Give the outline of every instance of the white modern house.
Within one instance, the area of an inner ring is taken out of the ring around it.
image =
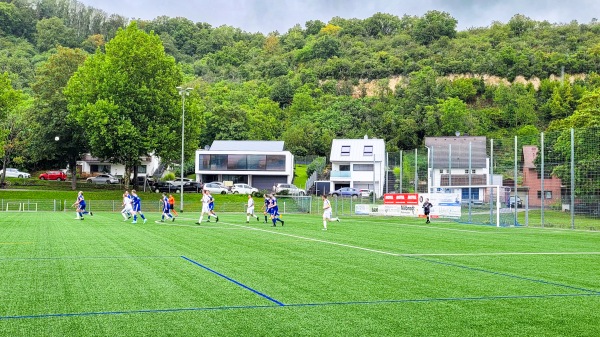
[[[215,181],[230,181],[234,183],[246,183],[256,188],[270,190],[276,183],[292,183],[294,175],[294,157],[291,152],[284,150],[284,141],[237,141],[215,140],[209,148],[196,151],[195,168],[197,180],[205,183]]]
[[[454,186],[480,186],[498,183],[497,179],[491,179],[489,172],[489,159],[486,152],[486,137],[478,136],[449,136],[447,137],[425,137],[425,144],[428,149],[428,189],[430,193],[446,192],[451,193],[460,193],[463,201],[468,200],[475,202],[485,202],[489,196],[485,195],[486,188],[450,188]]]
[[[84,176],[92,176],[103,173],[108,173],[120,177],[125,174],[125,165],[121,164],[116,164],[94,157],[90,154],[84,154],[80,160],[76,162],[78,173]],[[152,176],[159,167],[160,163],[160,159],[153,155],[140,157],[140,164],[138,167],[138,176]]]
[[[330,157],[331,167],[330,177],[331,185],[330,190],[335,190],[344,187],[351,187],[359,189],[369,189],[374,191],[377,197],[383,195],[383,191],[385,180],[385,172],[386,162],[385,143],[383,139],[369,138],[366,136],[362,139],[333,139],[332,144]]]

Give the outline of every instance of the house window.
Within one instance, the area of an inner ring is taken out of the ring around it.
[[[547,170],[545,170],[544,179],[550,179],[552,178],[551,173],[551,171]],[[542,178],[542,174],[541,171],[538,170],[537,173],[537,178],[540,179]]]
[[[472,174],[475,174],[476,172],[475,168],[474,170],[473,168],[471,171]],[[465,174],[469,174],[469,170],[467,168],[465,171]]]
[[[441,168],[439,171],[440,174],[443,174],[444,172],[443,168],[442,170]]]
[[[373,164],[354,164],[353,167],[354,171],[373,171]]]
[[[138,173],[141,174],[146,174],[147,172],[147,166],[145,165],[139,165],[138,168]]]
[[[285,171],[286,163],[286,159],[284,155],[267,155],[266,162],[266,170],[269,171]]]
[[[339,171],[350,171],[350,165],[339,165]]]
[[[341,147],[341,155],[344,156],[350,156],[350,146],[346,145],[345,145]]]
[[[373,156],[373,146],[369,145],[365,145],[364,148],[363,155],[366,156]]]
[[[111,165],[90,165],[90,172],[93,173],[110,173],[111,171]]]
[[[552,191],[544,191],[545,195],[545,199],[552,199]],[[537,198],[540,199],[541,199],[541,195],[542,191],[537,191]]]

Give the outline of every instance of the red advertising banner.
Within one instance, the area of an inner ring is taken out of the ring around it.
[[[419,205],[418,194],[416,193],[388,193],[384,195],[384,204],[390,204],[411,205]]]

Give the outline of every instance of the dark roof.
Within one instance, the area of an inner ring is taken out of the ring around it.
[[[284,151],[284,141],[254,141],[214,140],[210,149],[210,151],[249,151],[272,152],[277,152]]]
[[[432,159],[429,165],[435,169],[462,168],[469,168],[469,152],[470,154],[470,163],[472,169],[481,168],[485,168],[487,156],[486,151],[486,137],[480,136],[450,136],[446,137],[425,137],[425,145],[429,148]],[[448,164],[451,156],[451,166]]]

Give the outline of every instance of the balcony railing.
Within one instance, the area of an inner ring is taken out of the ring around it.
[[[350,178],[351,176],[351,171],[331,171],[330,173],[330,177],[333,178]]]

